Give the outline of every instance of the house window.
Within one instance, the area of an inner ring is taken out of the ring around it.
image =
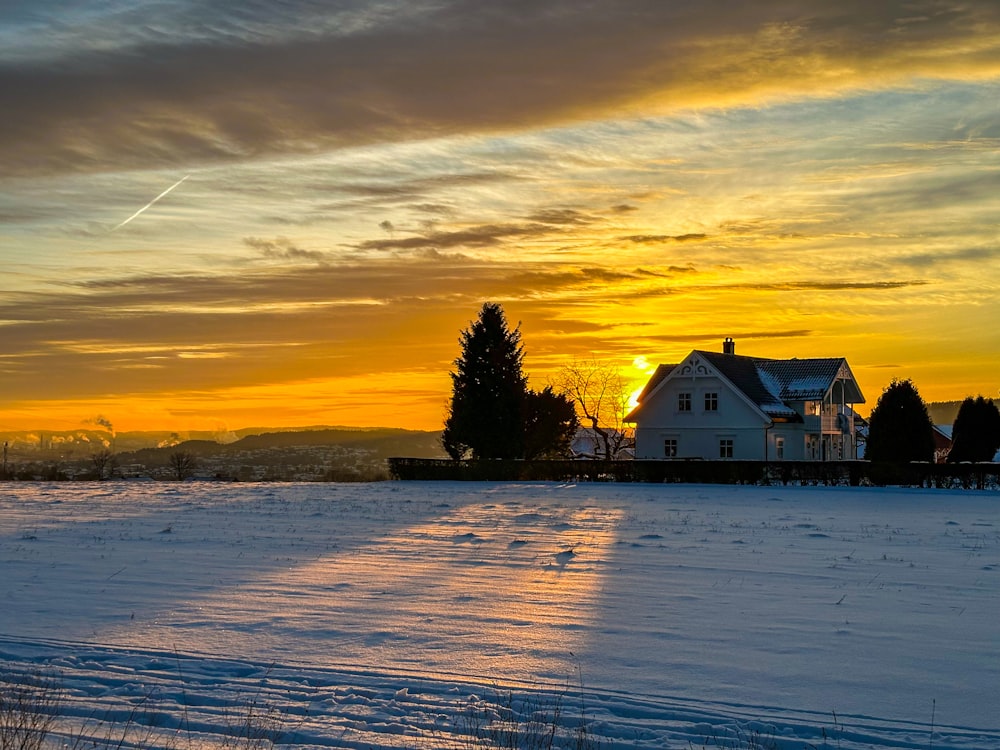
[[[714,392],[705,393],[705,411],[718,411],[718,393]]]
[[[733,439],[720,439],[719,444],[719,458],[733,458],[734,443]]]
[[[690,412],[692,409],[692,398],[691,393],[678,393],[678,411],[683,412]]]
[[[784,458],[784,453],[785,439],[782,437],[775,437],[775,447],[776,459],[780,460]]]
[[[664,440],[664,456],[668,458],[672,458],[677,456],[678,446],[678,442],[676,438],[668,438]]]

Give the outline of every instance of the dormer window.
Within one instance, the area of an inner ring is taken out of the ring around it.
[[[705,406],[705,411],[718,411],[718,392],[709,392],[705,394],[704,400]]]
[[[688,392],[683,392],[678,394],[678,405],[677,407],[679,412],[690,412],[692,409],[692,394]]]

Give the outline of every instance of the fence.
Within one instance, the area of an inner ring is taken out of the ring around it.
[[[890,464],[861,461],[832,461],[648,460],[595,461],[587,460],[473,460],[423,459],[396,457],[388,459],[390,475],[397,480],[502,481],[596,481],[674,483],[871,485],[893,485],[923,487],[980,489],[1000,487],[1000,464],[934,464],[928,463]]]

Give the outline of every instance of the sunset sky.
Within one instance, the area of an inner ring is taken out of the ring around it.
[[[654,366],[735,337],[738,353],[770,357],[846,356],[871,406],[892,378],[911,378],[927,401],[998,395],[1000,378],[1000,4],[996,0],[798,1],[548,0],[13,0],[0,14],[0,429],[73,429],[101,419],[125,429],[205,429],[322,424],[441,428],[460,334],[486,300],[499,302],[522,331],[530,384],[539,389],[574,357],[612,362],[638,388]]]

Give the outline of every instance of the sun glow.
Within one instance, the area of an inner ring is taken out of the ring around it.
[[[527,371],[539,386],[576,358],[613,363],[636,389],[656,366],[735,337],[740,353],[766,357],[846,357],[868,396],[876,396],[892,377],[912,377],[928,401],[996,393],[1000,331],[981,322],[1000,318],[1000,257],[997,253],[995,105],[1000,98],[998,17],[981,2],[927,17],[895,18],[891,12],[831,15],[817,3],[791,20],[764,3],[722,19],[707,4],[651,5],[633,14],[584,3],[569,13],[532,15],[537,34],[524,38],[522,18],[497,10],[487,39],[474,3],[441,27],[428,8],[413,6],[413,28],[397,28],[395,14],[373,15],[363,33],[316,9],[316,45],[288,46],[301,31],[260,3],[247,12],[254,43],[215,24],[178,23],[170,4],[158,5],[148,28],[162,28],[171,56],[112,12],[70,13],[60,26],[100,30],[100,48],[29,25],[0,48],[12,76],[6,114],[19,128],[0,138],[0,244],[4,249],[0,430],[32,429],[113,410],[142,428],[184,428],[184,418],[251,426],[305,422],[438,429],[443,420],[458,335],[486,301],[500,302],[512,321],[522,321]],[[352,44],[370,61],[333,81],[318,71],[335,68]],[[408,75],[401,78],[386,46],[408,43]],[[631,40],[614,55],[593,55],[610,38]],[[466,63],[441,67],[443,47]]]

